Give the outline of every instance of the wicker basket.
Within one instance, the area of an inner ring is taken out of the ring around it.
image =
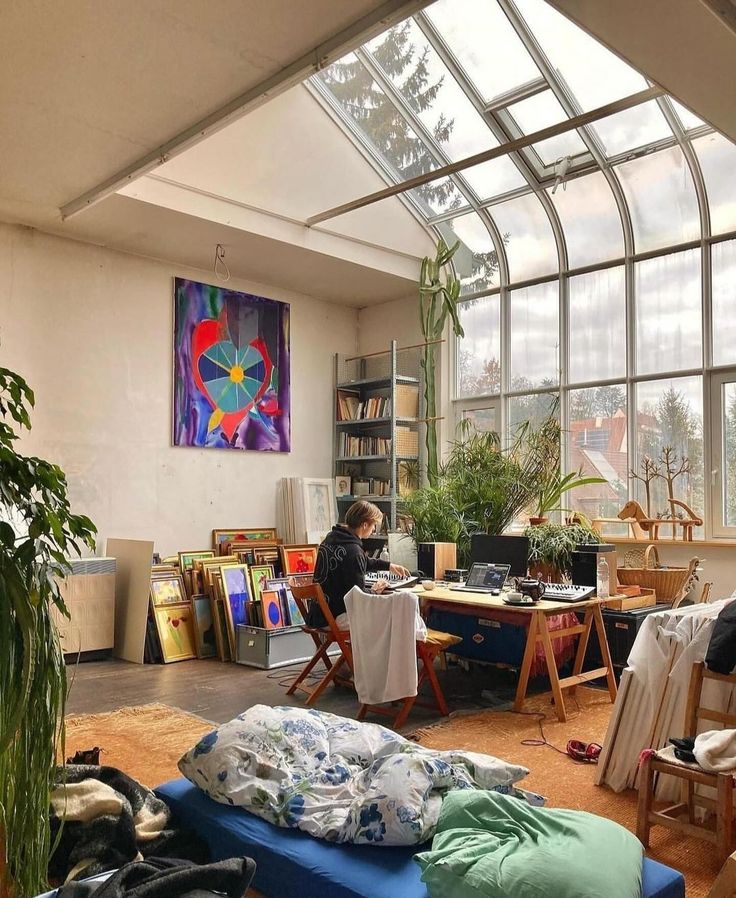
[[[648,545],[644,553],[643,567],[628,567],[618,566],[617,571],[618,582],[624,585],[637,585],[655,590],[656,598],[659,603],[671,602],[677,599],[692,573],[691,567],[669,567],[663,568],[660,563],[657,548],[653,545]]]

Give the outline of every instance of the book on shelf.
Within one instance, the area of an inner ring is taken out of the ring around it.
[[[356,421],[387,417],[391,415],[391,403],[389,397],[379,395],[371,396],[361,401],[358,393],[341,389],[337,389],[337,421]]]
[[[390,480],[379,478],[353,478],[352,488],[354,496],[362,498],[367,497],[378,497],[389,496],[391,492]]]
[[[342,457],[377,456],[388,455],[391,451],[391,442],[390,438],[348,434],[340,432],[338,440],[338,455]]]

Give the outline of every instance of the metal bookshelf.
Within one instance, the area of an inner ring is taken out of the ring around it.
[[[397,525],[397,511],[401,501],[398,485],[399,467],[400,462],[414,461],[419,465],[419,431],[422,420],[419,416],[420,386],[420,347],[399,348],[396,341],[392,341],[388,350],[359,356],[345,357],[337,353],[335,361],[333,468],[336,476],[349,475],[354,479],[380,479],[388,482],[388,494],[349,495],[338,497],[338,508],[341,518],[348,506],[359,498],[365,498],[382,508],[387,516],[389,530],[395,530]],[[339,421],[339,390],[357,395],[361,403],[376,395],[390,400],[390,414]],[[355,436],[384,437],[390,439],[390,452],[383,454],[364,454],[356,456],[340,454],[340,434]],[[397,415],[397,387],[402,385],[415,387],[417,392],[416,416]],[[417,434],[417,454],[407,454],[397,446],[397,427],[408,429]]]

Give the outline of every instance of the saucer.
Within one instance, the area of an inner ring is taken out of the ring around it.
[[[538,604],[539,600],[525,601],[513,600],[503,597],[502,600],[504,604],[512,606],[521,607],[532,607]]]

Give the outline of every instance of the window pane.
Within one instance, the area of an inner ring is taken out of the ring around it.
[[[527,183],[515,165],[507,155],[463,170],[460,174],[467,182],[481,201],[494,198],[516,189]]]
[[[713,364],[718,365],[731,364],[736,362],[736,316],[733,312],[736,308],[736,241],[731,240],[715,244],[711,246],[712,270],[712,308],[713,330]]]
[[[501,369],[500,362],[500,299],[498,295],[495,295],[461,303],[458,308],[459,317],[466,336],[457,341],[458,358],[457,365],[457,396],[487,395],[500,392]]]
[[[627,414],[626,390],[624,385],[611,385],[588,389],[569,391],[569,443],[570,470],[582,469],[585,476],[606,478],[607,483],[586,485],[570,492],[565,504],[584,513],[590,518],[615,516],[627,501],[628,487]]]
[[[723,456],[723,494],[724,524],[729,527],[736,527],[736,383],[732,382],[722,384],[722,398],[721,402],[722,414]]]
[[[675,110],[677,116],[684,130],[687,131],[701,126],[706,123],[671,96],[670,100]]]
[[[498,433],[499,424],[497,420],[497,411],[495,407],[467,410],[463,410],[463,420],[468,420],[475,431],[485,433]]]
[[[638,374],[699,367],[702,362],[700,249],[655,258],[637,263],[635,268],[636,308],[636,369]]]
[[[696,196],[689,168],[679,147],[673,147],[618,165],[615,170],[621,181],[632,216],[636,253],[700,238],[699,214]]]
[[[646,88],[647,84],[642,76],[542,0],[516,0],[516,5],[531,28],[537,40],[555,68],[559,70],[583,110],[588,111]]]
[[[494,0],[440,0],[426,9],[426,14],[441,34],[484,99],[488,101],[521,85],[541,77],[540,73],[509,21]]]
[[[559,267],[556,245],[550,222],[538,198],[533,194],[529,194],[489,207],[487,211],[491,214],[504,241],[509,267],[511,282],[557,272]]]
[[[704,500],[702,418],[702,377],[687,377],[637,384],[637,439],[639,474],[645,456],[649,456],[664,471],[662,455],[665,447],[670,447],[675,457],[671,459],[671,467],[676,470],[684,459],[688,459],[691,471],[676,478],[673,484],[674,497],[686,503],[702,516]],[[671,516],[671,507],[668,501],[667,480],[658,477],[650,483],[651,498],[648,509],[644,485],[639,481],[634,481],[636,494],[645,511],[653,518],[660,514]],[[670,527],[660,529],[660,536],[667,537],[672,535]],[[678,528],[678,538],[682,534]]]
[[[570,278],[569,285],[569,360],[570,382],[588,382],[622,376],[626,374],[626,329],[625,274],[623,266],[594,272]]]
[[[507,107],[523,134],[529,134],[569,119],[562,107],[550,90],[547,90]],[[574,156],[588,151],[577,131],[573,130],[534,144],[534,148],[540,156],[545,165],[552,165],[558,159],[565,156]]]
[[[449,247],[460,239],[460,246],[453,257],[453,261],[457,275],[461,281],[461,291],[465,293],[478,292],[499,284],[498,258],[488,230],[477,214],[471,213],[445,222],[438,223],[436,227]]]
[[[395,36],[389,41],[384,34],[368,44],[374,57],[405,98],[413,111],[453,162],[498,145],[498,141],[414,21],[409,19],[390,31]],[[399,59],[406,54],[415,62],[410,65],[401,65]]]
[[[736,180],[733,175],[736,170],[736,146],[718,133],[711,133],[692,142],[703,171],[709,203],[711,220],[711,232],[715,234],[727,232],[736,229]]]
[[[599,120],[592,126],[600,138],[607,156],[611,157],[627,151],[636,149],[666,138],[671,138],[673,133],[655,100]]]
[[[529,421],[535,429],[551,414],[555,403],[559,400],[559,394],[541,393],[527,396],[518,396],[509,398],[509,431],[512,437],[519,425]]]
[[[558,188],[553,195],[548,188],[548,193],[560,217],[567,246],[569,267],[574,268],[624,256],[623,232],[620,217],[613,194],[603,174],[596,172],[590,175],[572,179]]]
[[[518,391],[557,384],[559,380],[559,284],[555,281],[512,291],[510,295],[511,321],[510,362],[511,390]]]

